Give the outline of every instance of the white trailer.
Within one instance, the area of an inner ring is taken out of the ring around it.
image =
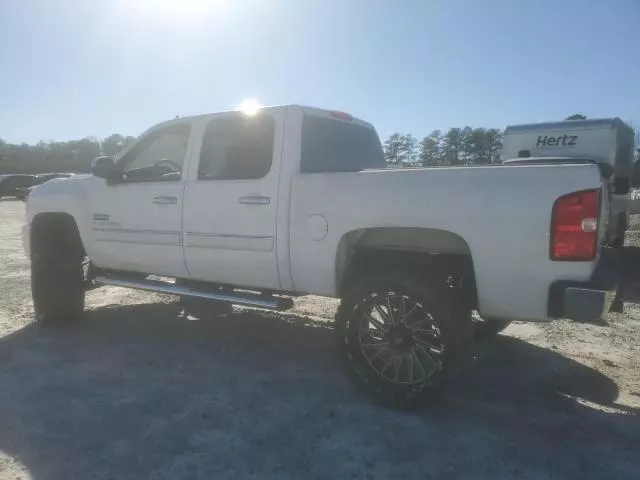
[[[503,162],[511,164],[527,161],[532,158],[548,159],[552,162],[562,163],[581,160],[610,165],[614,171],[610,179],[611,185],[610,213],[607,228],[607,243],[620,247],[624,241],[624,233],[628,225],[629,205],[629,191],[633,175],[634,130],[618,118],[602,119],[570,120],[558,122],[552,122],[507,126],[504,134],[501,158]]]

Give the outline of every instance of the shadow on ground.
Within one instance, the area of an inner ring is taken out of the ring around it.
[[[471,478],[631,478],[640,468],[637,447],[640,437],[639,413],[615,405],[618,390],[612,379],[556,353],[504,335],[484,347],[466,375],[437,403],[419,414],[396,413],[371,404],[351,388],[341,373],[335,355],[332,330],[325,324],[298,317],[246,310],[218,320],[192,321],[181,317],[175,304],[146,304],[89,311],[84,325],[59,331],[30,326],[0,340],[0,450],[17,458],[35,479],[106,478],[130,479],[155,478]]]

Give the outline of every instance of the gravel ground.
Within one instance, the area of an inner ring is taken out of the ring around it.
[[[282,315],[239,308],[232,316],[214,321],[197,321],[182,317],[174,298],[104,287],[88,293],[86,322],[78,327],[59,330],[41,329],[32,323],[28,268],[19,239],[25,204],[15,201],[0,202],[0,479],[96,479],[353,478],[540,479],[553,478],[640,478],[640,309],[628,302],[623,314],[611,314],[606,325],[584,325],[563,321],[541,324],[514,324],[493,341],[480,345],[469,371],[435,404],[418,414],[397,413],[376,406],[354,391],[343,376],[336,361],[330,320],[337,303],[318,297],[301,297],[292,312]],[[640,298],[640,287],[632,280],[637,253],[630,245],[627,266],[630,279],[625,294],[629,299]],[[640,224],[633,224],[630,243],[640,246]]]

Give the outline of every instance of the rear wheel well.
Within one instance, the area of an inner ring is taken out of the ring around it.
[[[46,213],[39,214],[33,219],[31,229],[31,252],[38,252],[46,251],[72,257],[83,257],[86,255],[75,219],[71,215],[64,213]]]
[[[460,254],[437,254],[426,252],[399,251],[385,249],[365,248],[356,250],[351,257],[339,285],[339,296],[343,297],[352,285],[364,276],[379,272],[403,270],[409,272],[420,272],[458,289],[466,307],[473,309],[477,309],[477,293],[472,259],[470,255]]]
[[[336,259],[336,283],[338,294],[342,297],[352,284],[362,276],[375,272],[395,270],[417,271],[442,280],[459,289],[470,308],[477,308],[477,296],[474,270],[471,251],[466,241],[459,235],[451,231],[431,228],[395,227],[379,227],[351,231],[343,235],[338,245]]]

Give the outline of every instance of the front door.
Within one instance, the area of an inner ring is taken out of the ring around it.
[[[185,194],[183,226],[184,230],[184,252],[191,279],[267,289],[280,289],[276,255],[276,213],[280,158],[282,135],[282,113],[264,113],[254,116],[233,113],[211,117],[202,127],[204,131],[198,148],[194,148],[194,158]]]
[[[117,163],[118,169],[123,172],[121,181],[114,185],[108,185],[103,179],[93,178],[94,185],[89,199],[92,203],[89,213],[92,239],[89,255],[93,263],[100,267],[178,277],[188,278],[182,250],[182,207],[184,186],[183,177],[183,167],[188,156],[191,126],[186,123],[174,123],[168,126],[159,127],[145,134]]]

